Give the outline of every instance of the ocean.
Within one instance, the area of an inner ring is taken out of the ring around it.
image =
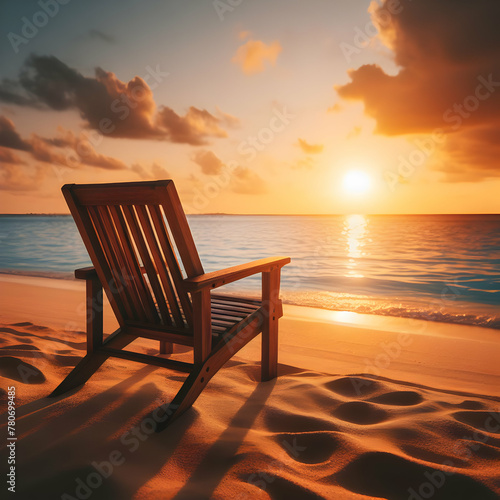
[[[282,270],[282,296],[285,302],[328,309],[474,325],[500,329],[500,215],[373,215],[291,216],[193,215],[188,218],[205,270],[212,271],[264,257],[276,255],[290,256],[293,261]],[[91,264],[71,216],[57,215],[2,215],[0,219],[0,272],[4,273],[70,279],[75,268]],[[255,295],[259,294],[260,280],[255,277],[228,286],[227,290],[232,293],[238,290]]]

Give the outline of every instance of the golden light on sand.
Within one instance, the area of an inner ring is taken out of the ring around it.
[[[349,170],[344,176],[342,182],[342,187],[344,191],[348,194],[356,195],[360,195],[365,193],[369,191],[372,185],[372,180],[369,174],[361,170]]]

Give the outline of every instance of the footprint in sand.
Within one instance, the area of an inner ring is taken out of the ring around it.
[[[325,384],[326,388],[336,393],[346,397],[363,397],[371,395],[382,390],[383,386],[381,383],[373,380],[356,377],[346,377],[334,380]]]
[[[495,434],[500,434],[500,412],[474,411],[459,411],[452,414],[452,415],[457,421],[473,427],[482,432],[487,432]]]
[[[334,410],[333,415],[341,420],[360,425],[369,425],[379,423],[387,420],[388,416],[387,412],[376,405],[365,402],[356,401],[341,404]]]
[[[272,432],[288,433],[318,431],[334,431],[339,429],[333,422],[316,417],[287,412],[275,409],[267,409],[264,417],[265,427]]]
[[[405,453],[411,457],[428,462],[433,463],[439,466],[451,460],[455,467],[467,467],[468,463],[460,457],[454,456],[450,458],[450,455],[446,455],[413,445],[408,444],[400,447]]]
[[[316,464],[326,462],[336,452],[342,447],[342,443],[338,436],[329,432],[304,432],[302,433],[289,433],[279,434],[275,436],[275,440],[287,453],[292,459],[305,464]]]
[[[485,486],[471,478],[456,472],[452,474],[446,474],[437,468],[428,467],[393,454],[384,452],[367,452],[355,459],[333,477],[339,484],[353,492],[373,497],[395,500],[405,500],[412,498],[430,498],[434,500],[498,500],[498,496]]]
[[[35,351],[33,350],[39,351],[39,348],[33,345],[19,344],[14,344],[16,345],[11,345],[0,347],[0,349],[5,350],[18,350]]]
[[[411,406],[419,404],[423,401],[423,397],[419,393],[412,391],[394,391],[377,396],[369,400],[372,402],[385,405],[400,406]]]
[[[486,407],[482,402],[471,400],[466,400],[456,406],[460,408],[467,410],[481,410],[486,408]]]
[[[291,479],[285,478],[279,475],[267,476],[254,485],[257,487],[261,487],[269,496],[269,498],[266,494],[266,498],[277,499],[289,499],[312,500],[323,500],[326,498],[318,494],[304,486],[300,485],[298,480],[294,483]],[[249,494],[248,498],[253,498],[253,495]],[[263,498],[263,496],[259,494],[258,498]]]
[[[28,384],[40,384],[46,381],[44,374],[38,369],[32,365],[14,357],[8,356],[0,357],[0,376]]]

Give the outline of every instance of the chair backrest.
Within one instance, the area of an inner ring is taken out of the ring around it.
[[[63,193],[88,252],[120,325],[135,324],[150,326],[160,325],[168,330],[192,333],[192,305],[190,297],[184,290],[182,281],[186,277],[192,277],[203,273],[203,268],[173,181],[172,180],[105,184],[70,184],[62,187]]]

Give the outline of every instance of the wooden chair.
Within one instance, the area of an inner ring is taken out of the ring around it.
[[[278,320],[282,315],[282,306],[279,294],[281,268],[291,261],[288,257],[267,258],[215,272],[205,274],[173,181],[161,181],[105,184],[64,185],[62,191],[94,267],[75,270],[75,277],[86,281],[87,319],[87,354],[50,395],[56,396],[85,383],[110,356],[136,361],[189,373],[184,383],[170,405],[163,405],[153,414],[159,431],[191,406],[212,377],[237,351],[262,332],[262,348],[261,371],[263,382],[277,377]],[[262,301],[214,294],[212,289],[258,273],[262,273]],[[120,328],[103,340],[102,293],[104,288]],[[159,356],[152,356],[123,349],[138,337],[159,341]],[[193,348],[193,364],[161,356],[173,353],[173,343]]]

